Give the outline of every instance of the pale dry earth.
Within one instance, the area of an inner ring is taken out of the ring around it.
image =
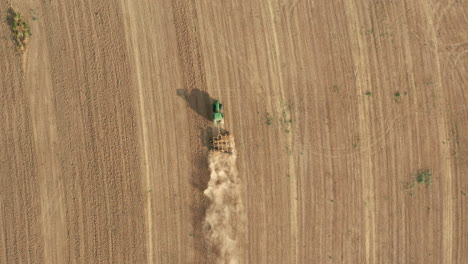
[[[252,0],[230,1],[190,0],[50,1],[14,0],[0,2],[0,193],[0,263],[208,263],[206,242],[201,230],[207,202],[203,195],[209,176],[207,156],[211,124],[209,120],[212,101],[214,97],[224,102],[227,128],[236,136],[237,162],[247,220],[246,236],[241,240],[243,263],[468,263],[468,243],[468,34],[467,1],[415,0],[378,1],[362,0]],[[10,5],[22,13],[31,24],[33,36],[24,55],[16,50],[5,18]],[[432,170],[432,184],[414,183],[419,170]]]

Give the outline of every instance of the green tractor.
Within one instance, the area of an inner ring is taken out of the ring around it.
[[[221,111],[223,110],[223,106],[217,99],[213,105],[213,122],[216,124],[223,124],[224,122],[224,116],[222,112]]]
[[[223,106],[217,99],[213,105],[213,121],[217,128],[217,135],[211,138],[210,141],[212,144],[211,150],[217,152],[229,154],[233,154],[233,139],[228,131],[223,128],[222,124],[224,124],[224,116],[222,112]]]

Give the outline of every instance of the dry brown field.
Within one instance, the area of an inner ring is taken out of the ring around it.
[[[468,1],[462,0],[138,0],[62,1],[2,0],[0,10],[0,263],[210,263],[202,225],[208,202],[203,193],[209,179],[207,159],[212,99],[219,99],[225,106],[226,127],[236,136],[237,162],[246,217],[246,231],[240,242],[241,263],[468,263]],[[24,53],[16,49],[6,18],[10,6],[21,13],[31,25],[32,36]]]

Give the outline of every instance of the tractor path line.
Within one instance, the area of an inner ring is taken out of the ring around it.
[[[290,187],[289,185],[291,209],[290,207],[290,230],[291,234],[290,249],[290,257],[291,263],[298,263],[298,224],[297,220],[298,208],[298,200],[297,202],[298,194],[297,178],[295,164],[292,147],[293,147],[293,133],[292,128],[290,128],[291,132],[287,134],[288,158],[288,171],[290,179]],[[280,88],[281,98],[285,98],[284,92],[283,90],[284,84],[281,72],[281,63],[280,50],[278,38],[278,30],[276,26],[276,22],[277,16],[270,0],[268,2],[272,31],[274,41],[275,57],[276,61],[273,65],[277,74]],[[282,105],[279,98],[277,98],[277,105]],[[286,113],[290,116],[290,110]]]
[[[142,82],[140,64],[141,66],[140,55],[140,51],[138,47],[135,43],[139,43],[135,23],[133,17],[141,17],[138,15],[133,16],[134,12],[133,5],[123,0],[121,0],[121,5],[123,10],[129,11],[123,13],[128,15],[127,16],[124,26],[126,40],[129,50],[131,46],[132,48],[136,77],[138,89],[138,101],[140,116],[139,121],[142,131],[143,158],[146,190],[151,189],[152,185],[150,175],[148,152],[147,141],[148,143],[148,131],[146,121],[144,98],[144,94]],[[153,253],[152,206],[151,192],[146,192],[146,206],[145,211],[147,230],[147,259],[148,263],[154,263]]]

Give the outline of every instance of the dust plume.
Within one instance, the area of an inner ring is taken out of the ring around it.
[[[240,182],[236,168],[236,151],[232,141],[233,150],[232,154],[221,153],[211,150],[208,159],[210,174],[210,178],[207,189],[203,192],[210,200],[210,205],[207,210],[204,225],[204,231],[209,247],[210,258],[217,263],[230,264],[240,263],[241,256],[240,239],[245,228],[244,213],[243,205],[241,199],[241,193]]]

